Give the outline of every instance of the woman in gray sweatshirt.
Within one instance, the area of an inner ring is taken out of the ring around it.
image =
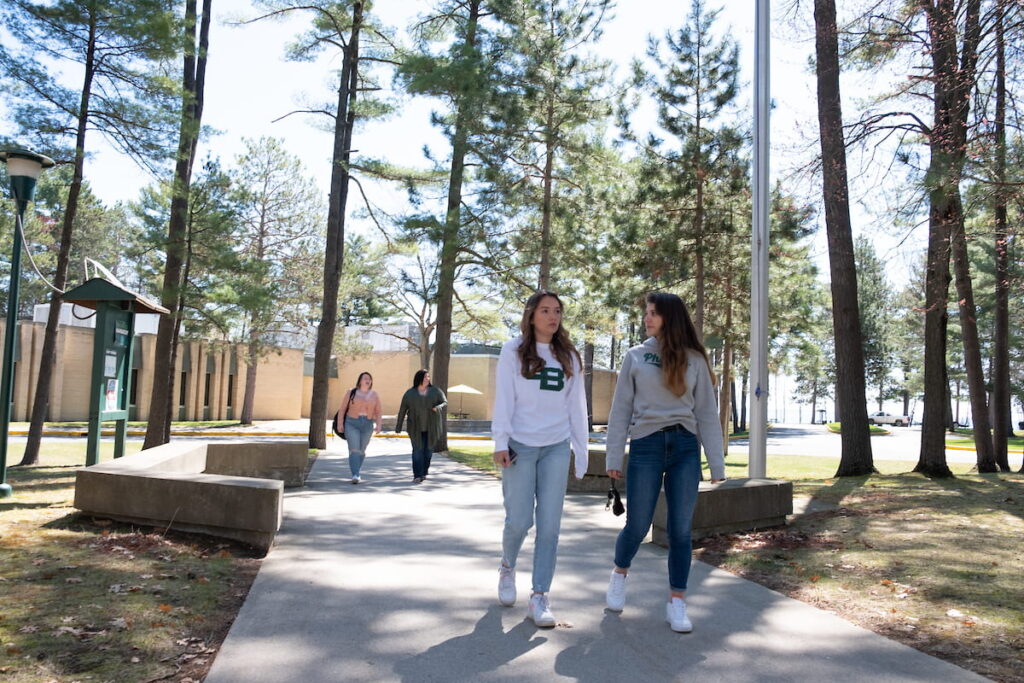
[[[620,612],[624,607],[626,584],[630,564],[650,528],[663,481],[666,499],[669,548],[668,564],[670,588],[665,617],[675,632],[690,632],[693,627],[686,613],[685,594],[692,556],[691,529],[701,475],[700,449],[703,444],[714,483],[725,479],[723,439],[714,387],[715,381],[706,352],[683,301],[673,293],[649,293],[643,322],[649,337],[642,345],[631,348],[625,355],[617,381],[608,426],[606,468],[610,478],[621,479],[627,435],[631,440],[626,482],[626,524],[618,536],[615,547],[614,566],[606,596],[609,609]]]

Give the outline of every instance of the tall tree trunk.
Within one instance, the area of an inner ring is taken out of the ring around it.
[[[944,400],[946,412],[944,424],[946,431],[954,434],[958,418],[958,414],[954,419],[953,410],[953,396],[948,375],[948,370],[944,367],[943,372],[945,391]],[[959,383],[957,389],[957,406],[959,402]]]
[[[996,187],[994,213],[996,230],[995,241],[995,312],[992,366],[991,376],[992,380],[993,429],[992,434],[993,457],[1001,472],[1010,472],[1007,437],[1012,435],[1010,411],[1009,362],[1009,287],[1010,283],[1008,245],[1006,175],[1006,81],[1005,40],[1006,0],[999,0],[996,24],[996,92],[995,131],[996,154],[995,165]]]
[[[697,86],[695,94],[696,104],[695,129],[695,137],[698,146],[697,163],[695,174],[697,182],[695,195],[694,230],[695,241],[694,256],[695,261],[694,276],[695,295],[694,318],[694,323],[698,333],[703,337],[703,330],[706,301],[704,243],[704,172],[700,150],[701,124],[702,120],[701,111],[701,88]]]
[[[159,320],[155,352],[153,385],[147,429],[143,448],[151,448],[168,442],[170,438],[177,339],[180,326],[180,308],[182,280],[191,176],[202,117],[212,0],[204,0],[197,46],[196,35],[196,0],[186,0],[185,45],[182,84],[182,110],[167,242],[164,278],[161,293],[161,303],[170,313]]]
[[[247,361],[246,376],[240,420],[241,424],[250,425],[253,421],[255,392],[259,360],[260,358],[258,338],[258,334],[254,333],[250,336],[250,340],[247,352]]]
[[[318,326],[314,355],[314,369],[311,400],[308,441],[310,448],[326,449],[326,424],[328,415],[329,379],[330,362],[338,318],[338,291],[344,256],[345,219],[349,182],[349,168],[357,92],[359,39],[363,15],[363,2],[354,2],[353,7],[352,29],[348,44],[345,48],[339,84],[332,157],[332,166],[324,266],[324,284],[321,320]]]
[[[957,8],[954,0],[921,3],[927,16],[933,71],[934,124],[928,136],[931,155],[927,177],[930,184],[929,237],[926,283],[925,354],[925,389],[921,449],[915,470],[934,477],[953,477],[946,463],[944,433],[941,422],[944,401],[948,396],[948,388],[937,385],[945,373],[950,243],[964,227],[959,187],[966,151],[967,118],[975,79],[976,52],[980,34],[980,0],[968,0],[964,14],[965,34],[958,64]]]
[[[815,0],[818,113],[823,166],[823,183],[830,266],[837,375],[837,411],[842,417],[842,449],[841,460],[836,476],[856,476],[874,472],[866,405],[865,365],[857,295],[857,285],[849,205],[845,149],[843,136],[835,0]]]
[[[731,411],[731,397],[732,379],[731,374],[732,342],[727,339],[723,350],[721,375],[719,379],[721,389],[720,408],[720,421],[724,439],[723,442],[726,455],[729,445],[729,431],[728,427]],[[727,317],[727,326],[731,321],[731,306],[729,306]]]
[[[67,275],[73,230],[78,201],[82,185],[86,135],[88,125],[91,90],[95,71],[96,27],[95,15],[90,13],[89,33],[85,63],[85,69],[77,122],[75,153],[72,182],[69,190],[63,218],[56,270],[53,284],[56,290],[51,297],[40,360],[36,387],[30,419],[30,429],[24,453],[20,465],[33,465],[38,463],[42,431],[48,412],[53,370],[56,363],[56,344],[62,297],[67,281]]]
[[[978,331],[962,205],[955,201],[957,215],[953,227],[951,246],[956,275],[955,279],[960,311],[960,322],[967,378],[969,400],[971,404],[973,436],[977,457],[978,472],[994,472],[998,470],[994,455],[990,419]],[[959,201],[959,191],[955,199]]]
[[[431,363],[432,350],[429,342],[421,344],[419,348],[420,358],[420,367],[423,369],[427,369],[431,367],[430,363]]]
[[[737,401],[736,394],[737,396],[735,377],[733,376],[730,383],[731,411],[733,426],[733,434],[737,431],[739,423]]]
[[[469,100],[467,95],[461,95],[456,103],[457,111],[452,143],[452,154],[444,228],[442,236],[438,281],[437,323],[433,354],[432,383],[446,393],[449,385],[452,324],[454,302],[454,289],[458,263],[457,257],[461,243],[461,218],[462,188],[464,180],[465,158],[469,150],[468,135],[471,113],[477,103]],[[471,0],[468,5],[468,11],[465,46],[471,50],[476,48],[476,34],[479,17],[481,0]],[[442,434],[435,446],[439,451],[447,451],[447,420],[442,418]],[[429,346],[425,358],[429,362],[430,355]],[[423,368],[431,367],[424,363]]]
[[[742,375],[741,390],[740,412],[739,427],[739,431],[747,431],[747,411],[749,372],[749,368],[745,368]]]
[[[706,298],[705,271],[706,272],[704,252],[705,249],[703,235],[698,233],[695,240],[694,251],[694,284],[695,294],[694,317],[693,321],[699,335],[703,336],[703,328],[705,316]],[[703,211],[697,211],[698,215],[702,215]],[[697,192],[700,193],[700,185]]]
[[[550,256],[553,184],[554,140],[554,104],[549,100],[547,109],[545,151],[545,159],[543,181],[543,194],[542,211],[540,268],[538,286],[538,290],[548,290],[550,285]]]
[[[729,432],[728,425],[731,412],[731,398],[730,393],[732,386],[731,366],[733,353],[731,340],[727,334],[732,326],[732,302],[730,298],[726,304],[725,328],[726,332],[722,355],[722,367],[719,379],[719,400],[720,422],[724,440],[725,453],[728,453],[729,440],[728,442]],[[731,296],[732,285],[731,274],[727,274],[725,293],[727,297]]]
[[[583,363],[584,367],[585,391],[588,419],[588,430],[593,431],[593,384],[594,352],[595,354],[594,344],[590,341],[585,341],[584,346]]]
[[[902,402],[903,406],[902,410],[903,414],[909,416],[912,423],[913,417],[909,414],[910,400],[910,392],[905,388],[901,391],[902,397]],[[903,372],[904,387],[906,387],[908,380],[909,382],[910,368],[910,364],[904,360],[902,368]]]

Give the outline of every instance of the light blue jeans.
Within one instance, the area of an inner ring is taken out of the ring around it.
[[[696,436],[683,428],[676,431],[659,431],[631,442],[627,468],[626,491],[626,523],[616,541],[614,562],[617,567],[627,569],[649,530],[663,483],[665,489],[669,546],[668,562],[670,589],[676,591],[686,591],[692,556],[692,522],[701,477],[700,446]]]
[[[352,477],[358,477],[365,458],[366,449],[372,436],[375,424],[369,417],[345,417],[345,436],[349,451],[349,465]]]
[[[503,535],[503,564],[515,568],[519,552],[527,534],[536,520],[535,545],[533,559],[532,592],[548,593],[554,573],[561,519],[568,475],[570,454],[569,440],[541,447],[528,446],[511,439],[508,446],[517,453],[516,461],[502,471],[502,486],[506,516]]]

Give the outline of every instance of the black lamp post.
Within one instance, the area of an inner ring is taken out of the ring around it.
[[[0,150],[0,161],[6,161],[12,197],[15,201],[17,212],[16,224],[14,230],[5,334],[2,375],[0,387],[0,499],[12,495],[12,489],[6,482],[6,466],[9,428],[13,395],[13,378],[20,279],[20,263],[24,212],[29,202],[33,199],[37,178],[42,169],[54,166],[52,159],[29,150],[17,149]]]

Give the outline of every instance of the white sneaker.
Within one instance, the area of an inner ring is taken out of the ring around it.
[[[555,627],[556,621],[550,609],[550,603],[547,594],[533,594],[530,599],[528,611],[528,615],[538,627]]]
[[[351,482],[353,484],[357,484],[361,483],[361,477],[359,476],[356,476],[352,477]]]
[[[688,633],[692,631],[693,627],[691,622],[687,615],[686,604],[684,600],[680,598],[672,598],[666,605],[666,619],[669,623],[672,630],[681,633]]]
[[[515,605],[517,594],[515,580],[515,569],[506,566],[502,564],[499,569],[499,574],[498,595],[500,604],[507,607]]]
[[[613,611],[620,612],[624,609],[626,598],[626,584],[628,575],[612,570],[610,579],[606,594],[606,601],[608,609]]]

